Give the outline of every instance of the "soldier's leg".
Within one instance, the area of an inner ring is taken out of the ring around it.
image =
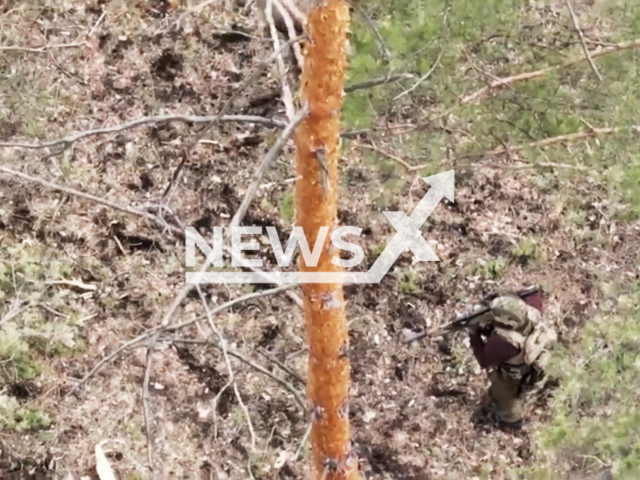
[[[497,372],[490,372],[489,377],[491,384],[489,390],[489,396],[494,404],[497,417],[502,421],[509,424],[516,424],[522,421],[524,413],[524,399],[520,390],[520,381],[501,374]]]

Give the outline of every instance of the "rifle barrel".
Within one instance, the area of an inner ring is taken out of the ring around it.
[[[451,321],[443,326],[430,330],[415,334],[409,338],[404,339],[402,343],[407,344],[425,337],[439,333],[441,333],[457,331],[465,327],[470,321],[479,316],[485,314],[491,310],[488,306],[477,311],[460,316],[455,318]],[[516,295],[522,299],[527,297],[540,291],[539,287],[530,287],[516,292]],[[460,328],[452,328],[460,324]]]

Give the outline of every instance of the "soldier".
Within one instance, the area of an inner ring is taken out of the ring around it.
[[[544,378],[544,372],[549,356],[548,348],[557,340],[557,333],[543,322],[542,296],[537,292],[521,299],[518,293],[495,297],[490,303],[490,310],[474,323],[470,330],[470,341],[475,357],[482,368],[488,370],[488,376],[491,383],[488,394],[495,407],[495,413],[499,420],[508,425],[519,426],[523,421],[525,394]]]

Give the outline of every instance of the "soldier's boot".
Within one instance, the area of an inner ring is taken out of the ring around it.
[[[524,415],[524,400],[520,386],[521,381],[494,371],[489,373],[489,379],[491,383],[489,390],[489,396],[495,408],[495,414],[498,420],[503,423],[510,426],[517,427],[522,424]]]

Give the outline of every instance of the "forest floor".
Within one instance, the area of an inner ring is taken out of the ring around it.
[[[596,62],[608,86],[597,86],[588,62],[490,93],[446,115],[444,85],[459,97],[483,87],[491,78],[545,67],[537,53],[516,60],[517,41],[498,33],[480,43],[457,38],[431,79],[401,100],[390,101],[417,79],[357,92],[345,107],[345,129],[363,127],[356,117],[375,109],[365,126],[371,131],[343,141],[339,222],[361,227],[366,260],[358,269],[368,269],[395,232],[382,213],[385,209],[410,213],[429,188],[420,178],[455,169],[455,203],[443,199],[422,229],[440,261],[418,263],[405,251],[379,285],[345,285],[349,321],[353,385],[349,416],[364,479],[500,479],[540,461],[533,435],[553,419],[553,386],[530,399],[526,424],[517,431],[502,430],[488,419],[484,400],[488,380],[472,358],[464,332],[447,339],[402,344],[403,331],[440,325],[495,291],[538,285],[546,292],[545,314],[557,328],[562,346],[578,343],[582,326],[605,311],[617,310],[640,279],[640,190],[636,132],[597,133],[596,127],[625,127],[640,96],[624,78],[634,78],[638,63],[633,50],[605,55]],[[139,3],[38,1],[0,6],[0,166],[62,185],[140,211],[156,212],[174,227],[194,226],[209,240],[212,226],[227,224],[239,206],[259,162],[281,131],[253,123],[228,121],[213,128],[191,153],[171,193],[164,195],[185,148],[201,126],[178,121],[143,125],[113,134],[87,136],[54,157],[48,149],[10,148],[5,144],[43,142],[86,130],[116,126],[148,115],[214,115],[272,48],[254,21],[215,2],[198,13],[169,9],[161,2]],[[143,478],[148,468],[148,449],[143,403],[147,343],[123,352],[67,396],[103,357],[158,323],[184,284],[184,239],[145,218],[52,188],[0,170],[0,401],[0,475],[21,470],[68,470],[90,476],[95,469],[95,446],[101,442],[111,465],[126,479]],[[149,373],[149,411],[154,465],[170,477],[205,473],[219,479],[268,478],[305,478],[310,462],[309,444],[301,445],[309,423],[291,390],[303,397],[306,366],[304,321],[301,309],[283,293],[249,299],[215,315],[214,321],[231,348],[289,383],[289,390],[241,359],[230,358],[238,394],[225,386],[230,379],[221,351],[196,343],[214,334],[207,322],[186,327],[158,342]],[[294,146],[291,140],[279,160],[266,174],[242,224],[277,227],[281,237],[288,235],[294,218]],[[510,28],[538,28],[529,39],[557,52],[559,60],[582,56],[577,34],[563,6],[525,9],[509,21]],[[271,69],[244,91],[229,113],[286,120],[277,71]],[[617,37],[615,21],[586,9],[580,15],[592,48],[635,38],[631,27]],[[269,286],[206,285],[201,290],[211,307]],[[197,292],[183,301],[173,323],[194,319],[204,312]],[[575,131],[587,132],[570,146],[561,141],[521,148],[521,138],[533,142]],[[354,80],[367,78],[358,36],[367,26],[354,28]],[[556,466],[590,475],[593,466],[566,452]],[[552,135],[534,123],[555,107],[565,113],[544,119],[560,129]],[[537,94],[555,89],[554,103],[533,104]],[[526,128],[509,116],[531,111]],[[263,254],[267,270],[278,270],[274,255]],[[596,118],[574,112],[587,103]],[[503,65],[491,64],[494,54],[511,58]],[[398,159],[421,167],[408,169]]]

